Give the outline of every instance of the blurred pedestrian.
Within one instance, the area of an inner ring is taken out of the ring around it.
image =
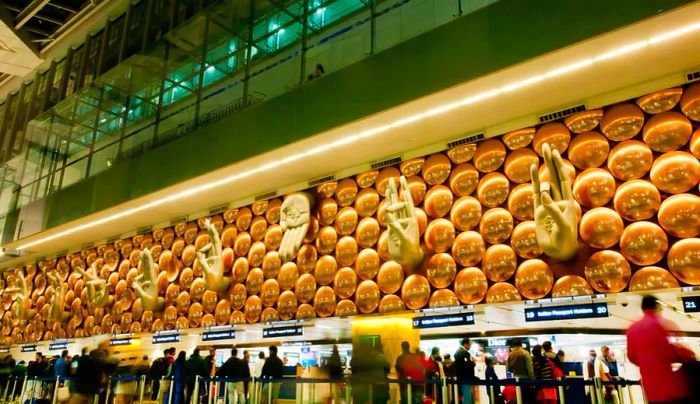
[[[691,351],[675,345],[669,342],[669,334],[661,314],[661,306],[655,296],[644,296],[641,305],[643,317],[628,328],[627,333],[627,353],[629,360],[640,368],[642,385],[647,399],[650,403],[676,403],[688,399],[690,395],[690,382],[685,372],[674,372],[671,366],[675,363],[693,362],[695,358]]]
[[[371,403],[385,403],[388,399],[388,386],[386,380],[390,365],[380,348],[374,348],[369,343],[362,341],[353,350],[353,355],[350,362],[350,367],[352,371],[352,392],[354,403],[362,404]]]

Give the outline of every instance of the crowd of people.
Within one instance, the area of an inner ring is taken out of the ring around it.
[[[30,362],[16,361],[10,354],[0,360],[0,388],[10,389],[10,377],[14,376],[12,391],[2,392],[8,399],[39,400],[51,399],[56,391],[63,392],[58,400],[73,404],[92,403],[97,396],[103,402],[113,376],[143,376],[148,382],[147,392],[154,401],[171,404],[191,403],[194,395],[203,403],[214,397],[230,404],[246,403],[252,398],[251,378],[266,379],[262,393],[263,402],[276,402],[280,392],[286,359],[280,359],[277,346],[269,346],[267,356],[259,351],[257,361],[251,361],[251,352],[232,348],[230,357],[217,368],[216,350],[212,349],[203,357],[197,347],[189,354],[174,348],[165,349],[162,356],[150,362],[147,355],[129,367],[121,366],[109,354],[109,342],[105,341],[93,350],[83,349],[80,355],[70,356],[67,350],[51,358],[38,351]],[[439,347],[433,347],[428,354],[404,340],[401,344],[401,351],[394,363],[396,374],[402,403],[411,404],[442,402],[442,394],[447,394],[450,403],[472,404],[478,401],[477,373],[489,381],[498,381],[495,358],[472,349],[471,339],[463,338],[453,356],[441,354]],[[683,403],[698,402],[698,386],[691,381],[698,375],[698,366],[692,351],[670,341],[666,323],[660,315],[661,306],[654,297],[645,297],[642,302],[643,318],[632,325],[627,331],[627,354],[629,361],[640,368],[644,391],[649,401],[656,403]],[[390,384],[388,378],[392,367],[379,339],[353,345],[353,353],[347,370],[342,362],[337,346],[333,346],[330,357],[324,358],[322,366],[331,380],[331,399],[342,399],[340,392],[345,372],[351,372],[352,397],[355,403],[386,403],[389,398]],[[508,377],[524,381],[551,381],[565,377],[565,352],[555,350],[550,340],[528,348],[520,338],[511,338],[507,355],[499,358],[505,362]],[[591,349],[583,363],[583,374],[586,379],[596,378],[604,382],[615,380],[619,375],[618,362],[608,346],[602,346],[598,351]],[[527,404],[556,404],[559,398],[557,388],[546,384],[533,383],[520,388],[521,402]],[[486,388],[490,403],[516,403],[516,388],[512,386]],[[612,385],[604,385],[602,391],[604,402],[614,404],[621,401]],[[459,386],[458,394],[440,385],[445,378],[455,379]],[[213,377],[221,378],[227,388],[213,389],[207,381]],[[673,371],[672,364],[683,363],[683,372]],[[118,381],[111,385],[112,393],[118,395],[116,387],[122,382]]]

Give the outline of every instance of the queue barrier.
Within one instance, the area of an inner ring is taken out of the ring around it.
[[[329,385],[331,393],[330,402],[334,404],[353,402],[353,386],[366,388],[370,403],[378,386],[387,386],[398,385],[400,393],[412,398],[415,389],[433,385],[433,396],[436,404],[447,404],[460,395],[460,383],[453,378],[439,377],[428,379],[393,378],[381,380],[370,380],[349,376],[337,379],[290,377],[279,379],[263,378],[197,377],[194,382],[193,392],[206,391],[204,395],[194,394],[190,404],[212,404],[227,403],[231,386],[238,382],[248,383],[248,396],[245,402],[252,404],[272,404],[273,398],[269,391],[275,387],[275,383],[294,383],[296,387],[295,403],[316,403],[315,391],[317,385]],[[605,395],[606,387],[617,395],[616,404],[642,404],[642,402],[635,402],[632,388],[641,386],[640,381],[617,379],[610,381],[603,381],[598,378],[586,380],[579,378],[564,378],[556,380],[529,380],[528,379],[473,380],[466,385],[486,387],[491,404],[495,404],[496,393],[502,387],[514,386],[516,393],[516,404],[525,404],[528,389],[551,387],[558,389],[558,404],[566,404],[566,389],[589,389],[587,404],[606,404]],[[74,381],[74,377],[45,377],[9,376],[4,385],[0,385],[0,404],[17,404],[33,403],[38,399],[51,400],[52,404],[59,404],[59,389]],[[106,403],[110,403],[115,387],[121,383],[137,383],[136,395],[138,404],[142,404],[145,399],[150,402],[165,403],[173,402],[175,385],[173,377],[163,377],[158,380],[150,380],[143,376],[112,376],[109,381],[104,397]],[[147,390],[154,391],[156,382],[160,385],[155,400],[147,400],[154,397],[146,397]],[[335,386],[343,386],[334,391]],[[94,403],[98,404],[97,396]],[[643,397],[643,403],[648,403]]]

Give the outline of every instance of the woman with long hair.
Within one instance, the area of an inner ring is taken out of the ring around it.
[[[551,360],[543,355],[542,349],[541,345],[535,345],[532,349],[533,370],[537,380],[554,380],[554,375],[553,364]],[[557,404],[557,391],[555,387],[542,387],[538,389],[536,397],[538,403],[543,404]]]

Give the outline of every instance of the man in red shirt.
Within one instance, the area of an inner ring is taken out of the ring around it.
[[[640,368],[643,388],[647,399],[650,404],[671,403],[678,403],[687,398],[689,394],[689,382],[685,374],[673,371],[672,364],[695,360],[691,351],[675,346],[669,342],[667,331],[663,324],[664,320],[660,316],[661,306],[654,296],[645,296],[642,301],[643,318],[631,325],[627,332],[628,359]]]

